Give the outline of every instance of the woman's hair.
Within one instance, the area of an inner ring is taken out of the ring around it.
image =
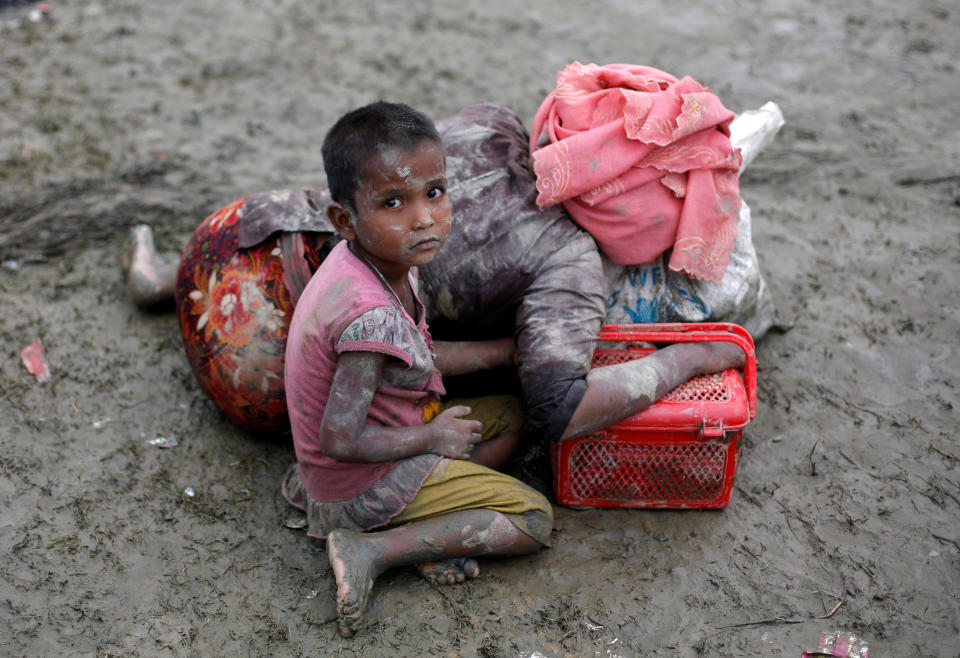
[[[379,101],[351,111],[344,115],[330,128],[323,142],[322,153],[328,186],[332,200],[350,207],[356,213],[354,196],[366,161],[384,147],[395,147],[405,151],[413,150],[421,141],[427,140],[440,143],[441,139],[433,122],[428,117],[404,104]]]

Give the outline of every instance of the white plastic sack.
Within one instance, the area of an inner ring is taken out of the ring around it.
[[[775,311],[772,298],[761,273],[752,240],[751,213],[748,203],[742,202],[737,228],[738,233],[723,280],[720,284],[690,277],[668,269],[669,251],[647,263],[633,266],[619,266],[602,255],[606,305],[605,324],[720,321],[737,323],[743,326],[757,339],[772,326]],[[757,110],[742,112],[731,124],[731,140],[736,148],[740,148],[743,161],[741,172],[774,137],[784,123],[781,111],[775,103],[769,102]]]

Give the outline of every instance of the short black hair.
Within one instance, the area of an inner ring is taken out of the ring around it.
[[[333,201],[346,205],[356,212],[355,195],[364,162],[376,153],[382,146],[393,146],[406,151],[414,148],[421,142],[426,140],[441,143],[441,139],[433,121],[423,114],[404,104],[379,101],[351,111],[344,115],[330,128],[323,142],[322,153],[328,188]]]

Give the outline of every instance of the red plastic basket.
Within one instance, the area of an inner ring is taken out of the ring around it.
[[[555,498],[559,504],[570,506],[635,508],[721,508],[728,505],[739,456],[738,442],[747,423],[756,416],[756,364],[753,340],[744,328],[728,323],[675,323],[661,324],[603,326],[599,341],[627,343],[641,341],[658,343],[724,341],[736,343],[747,354],[743,374],[734,369],[695,378],[678,387],[641,412],[590,435],[568,439],[551,446]],[[654,350],[650,348],[630,347],[595,350],[593,368],[642,358]]]

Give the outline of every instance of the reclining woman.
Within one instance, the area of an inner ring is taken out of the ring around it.
[[[529,431],[540,439],[553,440],[586,433],[636,412],[693,375],[719,370],[743,357],[727,346],[713,351],[697,345],[673,345],[639,361],[590,371],[590,357],[602,321],[736,321],[760,336],[770,324],[770,304],[750,241],[748,208],[727,208],[722,218],[724,232],[737,237],[723,259],[713,259],[715,280],[698,279],[669,268],[676,249],[669,249],[640,264],[615,263],[601,253],[593,236],[572,221],[566,207],[577,203],[577,197],[539,209],[537,201],[539,181],[531,164],[529,135],[513,112],[490,104],[471,107],[437,125],[446,149],[448,190],[453,206],[451,234],[439,256],[420,270],[420,289],[433,335],[450,341],[515,336]],[[248,196],[209,216],[195,232],[180,263],[176,287],[177,306],[188,357],[202,387],[230,418],[252,429],[280,433],[286,426],[282,372],[285,335],[297,295],[337,238],[324,210],[330,201],[326,191],[285,191]],[[730,169],[738,164],[726,136],[734,114],[716,108],[697,131],[685,118],[710,98],[708,91],[692,89],[687,82],[649,68],[587,70],[607,97],[618,86],[655,97],[654,108],[672,101],[676,125],[688,127],[675,140],[709,134],[709,144],[728,144],[712,161],[730,187]],[[140,228],[131,257],[131,282],[149,281],[154,255],[148,233]],[[661,177],[646,181],[680,194],[691,177],[660,170]],[[170,294],[170,280],[157,275],[156,285],[132,286],[133,297],[143,293]],[[653,147],[632,168],[640,169],[676,144]],[[686,206],[674,207],[676,225]],[[552,130],[556,139],[571,137]]]

